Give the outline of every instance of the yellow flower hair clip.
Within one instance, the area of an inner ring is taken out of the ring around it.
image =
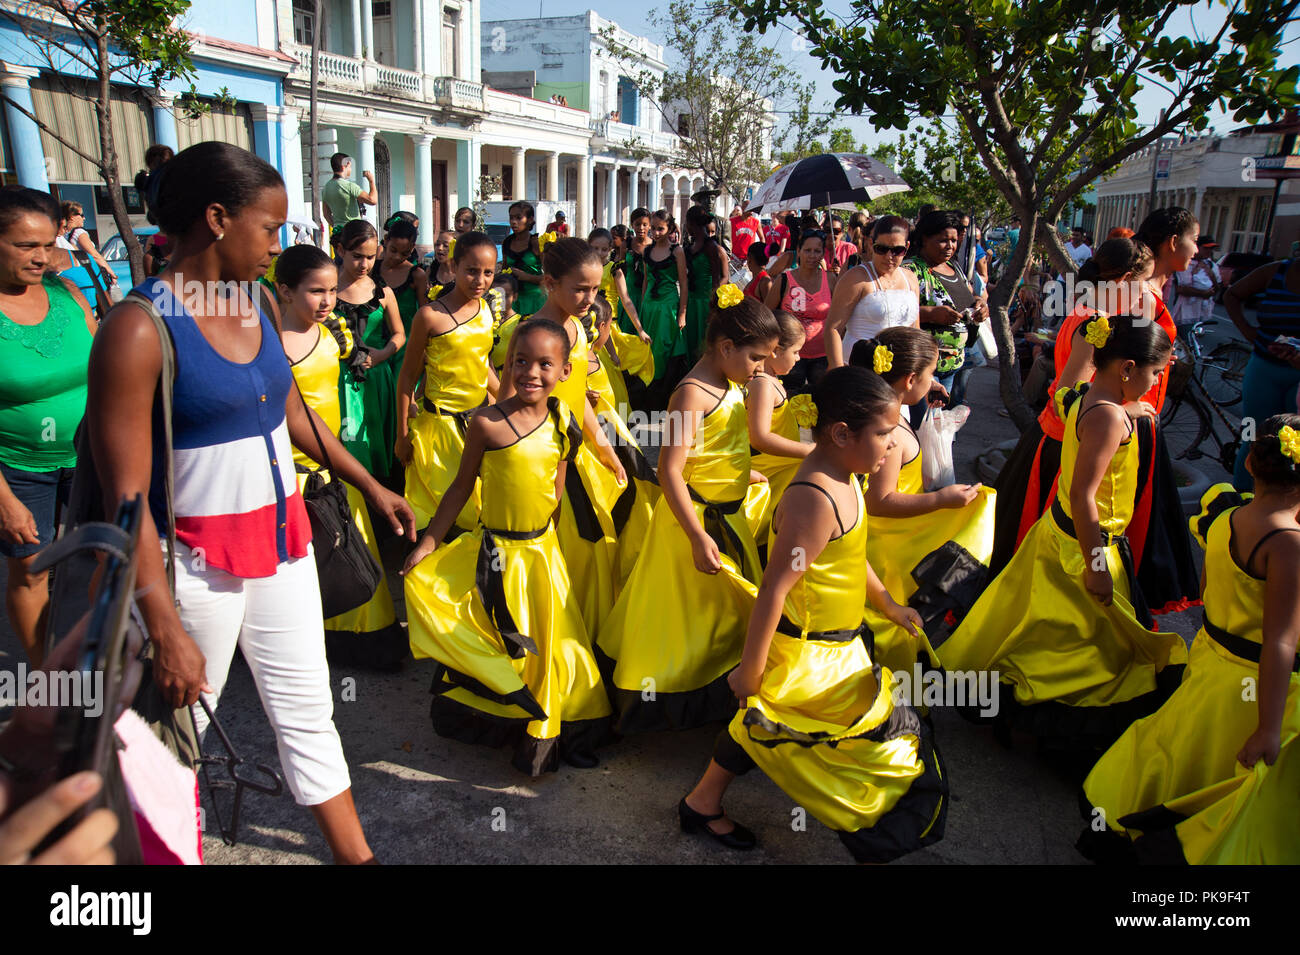
[[[453,259],[456,243],[456,239],[452,238],[449,243],[447,255],[449,263]]]
[[[886,345],[877,345],[874,350],[872,359],[874,372],[879,375],[889,372],[892,368],[893,353]]]
[[[427,299],[431,302],[437,299],[438,296],[441,292],[444,286],[440,284],[433,284],[429,286],[427,293]]]
[[[558,239],[557,233],[551,232],[544,232],[538,236],[538,246],[539,254],[552,242]]]
[[[1086,341],[1097,349],[1105,346],[1112,332],[1107,316],[1100,314],[1089,323],[1085,336]]]
[[[728,283],[720,286],[717,290],[717,300],[719,309],[725,309],[739,304],[744,299],[744,293],[738,286],[733,283]]]
[[[1289,426],[1283,426],[1278,433],[1278,437],[1282,454],[1294,463],[1300,463],[1300,433]]]
[[[801,428],[812,428],[816,426],[818,416],[817,407],[813,402],[811,394],[805,392],[788,398],[790,411],[794,415],[797,425]]]

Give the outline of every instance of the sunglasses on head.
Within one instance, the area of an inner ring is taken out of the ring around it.
[[[891,255],[901,256],[906,254],[908,250],[908,246],[904,245],[898,246],[890,246],[878,243],[873,246],[875,253],[882,256]]]

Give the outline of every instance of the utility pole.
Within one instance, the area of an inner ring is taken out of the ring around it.
[[[1162,135],[1155,140],[1155,148],[1152,159],[1151,178],[1151,184],[1147,212],[1148,216],[1156,207],[1158,166],[1163,136]],[[1167,111],[1161,109],[1159,124],[1162,125]]]

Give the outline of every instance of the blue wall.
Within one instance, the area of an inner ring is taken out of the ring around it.
[[[259,45],[255,0],[196,0],[181,19],[183,27],[191,32],[200,32],[217,37],[254,46]]]

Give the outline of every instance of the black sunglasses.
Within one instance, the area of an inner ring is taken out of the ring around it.
[[[901,256],[906,254],[908,250],[908,246],[904,245],[900,246],[890,246],[878,243],[873,246],[875,253],[882,256],[891,255],[896,255]]]

